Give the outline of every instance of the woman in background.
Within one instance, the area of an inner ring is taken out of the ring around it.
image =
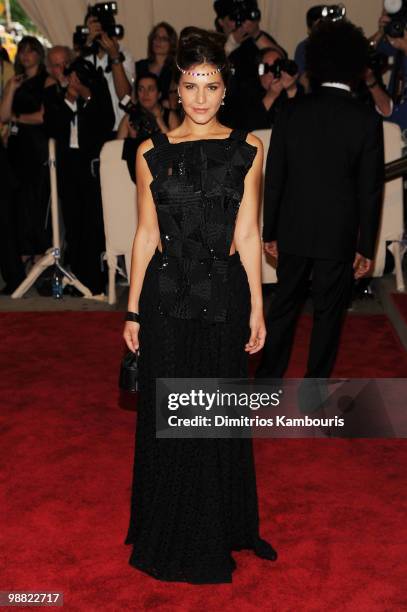
[[[152,133],[157,132],[166,133],[179,125],[180,121],[177,113],[169,108],[166,108],[161,105],[161,94],[159,90],[159,81],[157,75],[148,73],[138,78],[135,89],[136,90],[137,102],[132,108],[130,114],[126,114],[121,121],[119,126],[117,138],[124,139],[122,158],[126,160],[132,180],[136,183],[135,170],[135,164],[137,149],[140,143],[151,137]]]
[[[173,75],[174,61],[177,47],[178,39],[175,29],[171,25],[166,22],[159,22],[151,31],[148,37],[148,58],[136,61],[135,70],[136,80],[147,73],[152,73],[157,75],[158,79],[158,87],[161,92],[163,101],[167,99],[171,81]]]
[[[43,123],[43,108],[44,86],[48,76],[45,65],[45,54],[43,46],[34,36],[24,36],[18,45],[15,64],[15,75],[7,82],[0,107],[0,119],[1,123],[10,122],[11,126],[8,142],[8,159],[18,182],[17,198],[19,241],[19,251],[23,261],[39,259],[50,245],[50,230],[45,228],[49,195],[48,142]]]

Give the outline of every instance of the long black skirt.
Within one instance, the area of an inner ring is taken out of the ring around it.
[[[248,356],[243,347],[249,338],[250,294],[247,276],[238,253],[230,256],[230,280],[228,288],[230,316],[227,322],[206,324],[198,320],[185,320],[164,316],[158,310],[158,284],[157,269],[162,256],[157,249],[147,268],[139,303],[141,322],[139,335],[140,349],[140,393],[138,409],[130,523],[126,543],[133,545],[129,564],[161,580],[187,582],[196,584],[231,582],[233,569],[237,567],[230,551],[257,548],[260,541],[256,477],[251,439],[157,439],[155,428],[155,377],[223,378],[248,376]]]

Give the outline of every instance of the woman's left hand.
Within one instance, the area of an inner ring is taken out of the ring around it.
[[[248,342],[245,346],[245,350],[250,354],[254,354],[263,348],[267,332],[262,311],[254,311],[252,310],[249,323],[251,331],[251,334]]]

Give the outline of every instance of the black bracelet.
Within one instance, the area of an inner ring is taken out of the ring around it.
[[[140,315],[137,313],[128,311],[126,314],[125,320],[127,321],[131,321],[140,323]]]

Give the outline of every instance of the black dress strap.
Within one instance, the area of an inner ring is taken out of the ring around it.
[[[230,138],[235,140],[242,141],[246,141],[248,130],[234,128],[230,134]]]
[[[168,137],[164,134],[160,132],[155,132],[157,133],[152,134],[151,139],[153,143],[154,147],[164,144],[168,144],[169,142]]]

